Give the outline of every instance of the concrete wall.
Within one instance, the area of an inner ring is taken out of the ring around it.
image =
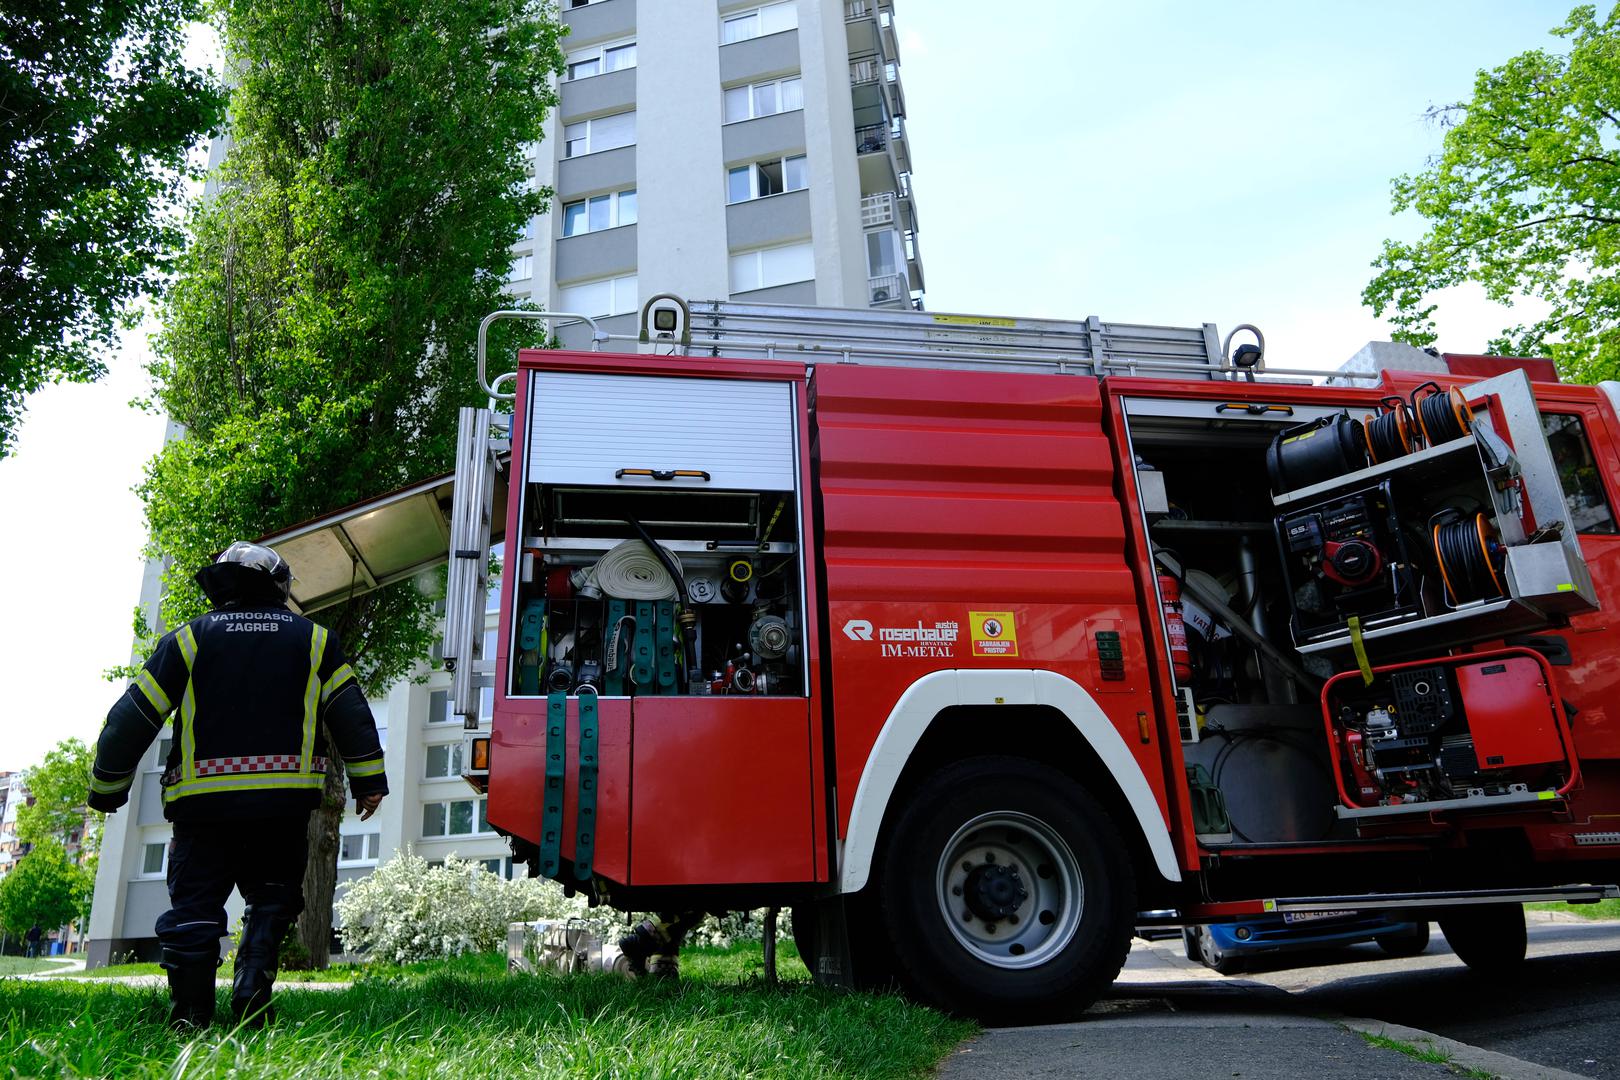
[[[799,25],[805,106],[804,117],[810,179],[810,204],[815,246],[817,296],[815,302],[824,306],[866,306],[864,241],[859,218],[861,191],[854,150],[853,113],[848,85],[848,48],[842,3],[837,0],[799,0]]]
[[[566,10],[563,14],[563,22],[570,28],[570,34],[563,42],[565,49],[570,50],[586,44],[629,36],[635,32],[637,21],[637,0],[607,0],[603,2]],[[649,6],[668,2],[666,0],[650,0]]]
[[[591,280],[633,272],[637,268],[638,248],[638,225],[629,225],[556,240],[555,280],[560,284]]]
[[[558,116],[565,125],[587,117],[626,111],[636,106],[637,68],[633,67],[599,75],[561,83]]]
[[[795,110],[726,125],[722,130],[722,142],[724,162],[729,167],[751,162],[801,153],[805,152],[806,140],[803,110]]]
[[[718,18],[708,5],[666,2],[642,4],[637,36],[649,46],[639,50],[638,153],[657,166],[638,179],[638,278],[642,296],[669,290],[695,299],[727,296],[727,256],[725,194],[721,139],[722,101]]]
[[[637,164],[638,145],[627,146],[558,161],[553,214],[560,213],[561,204],[586,195],[629,188],[637,185]],[[646,119],[645,112],[638,115],[638,143],[642,137],[640,133]],[[641,202],[641,214],[646,215],[645,202]]]
[[[812,229],[811,192],[796,191],[734,204],[727,207],[727,229],[730,248],[734,251],[743,251],[811,238]]]

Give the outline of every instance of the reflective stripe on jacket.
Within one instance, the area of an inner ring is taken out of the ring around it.
[[[387,792],[382,751],[371,712],[335,637],[326,629],[281,607],[212,611],[166,635],[111,711],[99,742],[91,789],[93,807],[113,810],[126,800],[135,767],[166,719],[172,717],[174,737],[162,782],[166,816],[172,820],[216,816],[256,816],[289,812],[318,804],[327,768],[327,734],[341,753],[354,795]]]

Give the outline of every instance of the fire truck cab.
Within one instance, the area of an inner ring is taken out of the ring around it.
[[[819,979],[851,985],[898,983],[925,1001],[990,1019],[1026,1020],[1082,1010],[1119,972],[1135,925],[1216,923],[1256,912],[1395,911],[1436,919],[1465,961],[1503,968],[1523,953],[1523,901],[1620,896],[1620,675],[1607,614],[1620,573],[1616,385],[1569,386],[1536,363],[1401,353],[1413,370],[1280,371],[1206,327],[1178,328],[650,300],[634,351],[529,350],[488,389],[494,408],[464,410],[456,476],[411,496],[449,509],[446,659],[467,730],[469,781],[488,795],[488,819],[539,872],[624,911],[791,907],[801,951]],[[493,657],[481,644],[489,549],[506,544]],[[303,578],[302,563],[352,512],[276,538]],[[474,676],[493,677],[493,715],[479,715]]]

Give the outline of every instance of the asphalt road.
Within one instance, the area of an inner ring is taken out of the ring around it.
[[[1510,982],[1479,976],[1463,967],[1436,930],[1424,955],[1400,960],[1385,958],[1374,944],[1258,962],[1245,974],[1226,978],[1185,958],[1180,940],[1136,941],[1115,989],[1075,1024],[990,1030],[960,1047],[940,1068],[941,1080],[1008,1080],[1021,1077],[1067,1077],[1156,1080],[1166,1077],[1228,1077],[1246,1080],[1358,1080],[1456,1076],[1450,1069],[1369,1044],[1344,1026],[1343,1018],[1360,1018],[1409,1045],[1424,1046],[1424,1032],[1465,1045],[1437,1045],[1460,1066],[1518,1080],[1575,1076],[1620,1080],[1620,922],[1552,921],[1574,918],[1531,913],[1527,964]],[[1382,1029],[1382,1023],[1418,1030]]]
[[[1280,970],[1280,964],[1300,962],[1300,957],[1272,962],[1238,977],[1289,992],[1294,1006],[1308,1012],[1374,1018],[1424,1030],[1479,1047],[1600,1080],[1620,1080],[1620,922],[1546,922],[1532,912],[1527,963],[1512,981],[1480,977],[1460,964],[1436,928],[1427,952],[1407,960],[1385,960],[1375,945],[1362,945],[1309,959],[1310,966]],[[1176,942],[1158,942],[1154,949],[1180,945]]]

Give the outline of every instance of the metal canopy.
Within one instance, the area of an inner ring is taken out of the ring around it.
[[[325,516],[261,538],[257,542],[275,549],[290,565],[294,575],[290,596],[297,609],[308,614],[419,574],[448,560],[450,514],[454,489],[454,473],[447,473],[342,509]],[[494,540],[502,538],[505,521],[505,486],[497,482],[493,518]]]

